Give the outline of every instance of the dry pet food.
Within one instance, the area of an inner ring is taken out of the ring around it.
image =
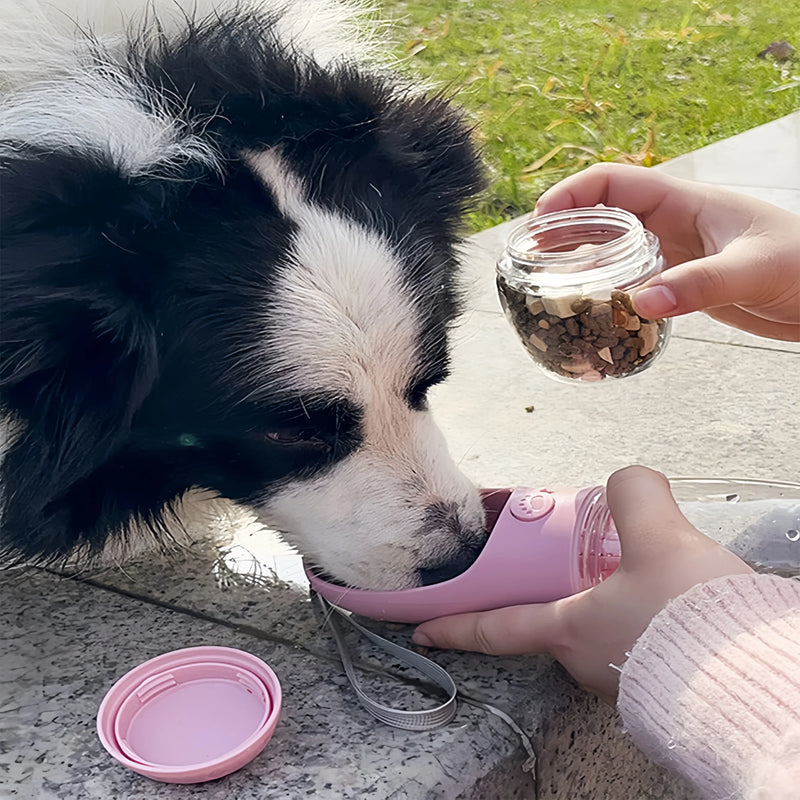
[[[623,291],[592,292],[592,296],[569,294],[539,296],[512,288],[499,274],[498,287],[506,314],[532,357],[545,369],[563,378],[587,381],[599,381],[607,377],[620,377],[640,371],[658,354],[667,333],[665,320],[650,320],[641,317],[634,311],[629,294]]]

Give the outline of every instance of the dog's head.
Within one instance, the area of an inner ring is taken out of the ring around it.
[[[342,582],[368,588],[400,588],[443,579],[469,564],[486,538],[478,492],[457,470],[427,409],[426,391],[448,375],[447,331],[459,308],[455,276],[460,216],[482,180],[466,124],[445,101],[401,91],[377,71],[361,71],[345,58],[325,62],[280,39],[280,16],[247,12],[187,23],[179,35],[149,34],[132,40],[123,58],[94,44],[46,82],[31,80],[12,90],[3,126],[3,319],[2,404],[10,437],[2,468],[6,546],[28,557],[66,554],[79,545],[102,547],[110,530],[124,537],[138,527],[167,528],[171,504],[191,487],[205,487],[253,507],[319,568]]]

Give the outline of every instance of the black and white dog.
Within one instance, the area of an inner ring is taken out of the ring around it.
[[[198,486],[248,506],[325,572],[344,583],[367,588],[401,588],[442,580],[470,564],[485,539],[480,495],[453,463],[426,406],[426,391],[448,375],[447,331],[458,309],[456,278],[460,217],[483,178],[463,117],[438,96],[426,97],[396,81],[364,55],[361,16],[331,0],[274,0],[255,3],[185,2],[89,3],[89,18],[80,3],[0,0],[0,154],[2,205],[1,520],[3,558],[32,561],[100,551],[112,541],[174,531],[182,497]]]

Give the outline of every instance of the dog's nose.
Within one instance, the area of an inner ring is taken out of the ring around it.
[[[458,506],[450,503],[436,502],[427,507],[425,526],[425,532],[431,534],[446,534],[446,539],[442,543],[442,552],[449,554],[437,563],[432,563],[418,569],[419,580],[422,585],[430,585],[452,579],[466,570],[473,564],[483,548],[489,535],[482,524],[483,520],[465,520],[460,518]],[[458,547],[453,548],[454,541]]]
[[[482,540],[469,545],[462,548],[455,557],[441,564],[418,569],[418,573],[421,585],[425,586],[443,582],[456,577],[468,569],[478,557],[488,537],[487,533]]]

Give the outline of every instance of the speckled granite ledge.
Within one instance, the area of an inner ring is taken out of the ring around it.
[[[522,766],[527,757],[515,732],[500,719],[463,701],[451,725],[426,733],[401,732],[378,723],[358,706],[329,640],[304,593],[298,587],[278,582],[270,587],[235,585],[222,592],[212,569],[219,552],[209,543],[200,543],[168,562],[139,559],[121,571],[105,570],[84,582],[37,570],[0,572],[2,661],[0,688],[0,798],[173,800],[238,798],[410,798],[534,798],[534,782]],[[202,644],[238,647],[265,659],[279,675],[285,693],[282,718],[274,737],[262,755],[236,774],[207,784],[184,786],[155,783],[114,763],[101,748],[94,729],[97,707],[113,681],[138,663],[167,650]],[[629,761],[656,786],[663,782],[663,775],[623,742],[615,716],[581,695],[547,658],[485,659],[478,656],[447,653],[436,657],[451,673],[466,696],[496,705],[510,715],[535,739],[561,739],[556,720],[567,713],[573,737],[579,719],[595,728],[602,719],[610,737],[620,739]],[[363,684],[393,705],[425,703],[416,688],[367,672]],[[353,640],[361,662],[399,675],[402,671],[378,658],[372,647]],[[565,765],[541,760],[539,780],[563,773]],[[380,631],[400,643],[408,643],[409,628]],[[577,751],[590,752],[590,742],[580,744],[579,722]],[[576,773],[576,786],[587,779]]]

